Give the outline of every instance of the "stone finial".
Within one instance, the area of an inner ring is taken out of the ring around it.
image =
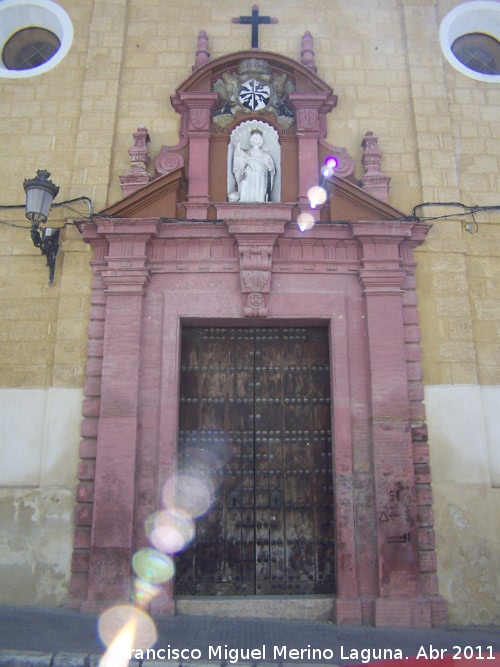
[[[367,131],[362,141],[363,154],[362,161],[365,173],[361,180],[361,188],[384,202],[388,202],[388,191],[391,178],[380,171],[381,158],[382,153],[378,146],[378,139],[371,131]]]
[[[150,139],[146,127],[141,125],[133,135],[134,139],[134,143],[128,150],[130,156],[131,168],[120,177],[121,187],[125,197],[150,182],[152,178],[147,171],[147,167],[150,163],[151,159],[148,149],[148,144]]]
[[[302,37],[301,54],[301,64],[313,71],[315,74],[317,70],[315,65],[314,42],[313,38],[310,32],[306,31]]]
[[[194,71],[202,66],[210,60],[210,54],[208,50],[208,46],[209,42],[207,33],[205,30],[201,30],[198,35],[196,56],[194,65],[191,69]]]

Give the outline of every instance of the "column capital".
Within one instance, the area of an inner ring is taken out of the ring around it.
[[[219,100],[219,94],[208,92],[182,92],[177,95],[171,97],[172,105],[177,113],[187,116],[187,132],[189,135],[203,133],[210,133],[210,128],[211,112],[217,104]]]
[[[176,112],[181,114],[188,110],[196,108],[203,109],[207,109],[211,110],[219,101],[219,94],[215,92],[195,91],[184,91],[172,96],[171,97],[171,102]]]
[[[94,216],[94,222],[97,228],[97,233],[108,238],[112,236],[122,236],[123,238],[133,236],[140,240],[146,240],[157,235],[161,223],[160,218],[118,218]]]
[[[99,269],[105,288],[106,295],[143,295],[150,278],[150,272],[148,254],[148,245],[152,239],[157,237],[160,227],[160,218],[128,218],[118,219],[96,216],[92,224],[85,229],[86,239],[95,247],[97,254],[96,258],[100,260]]]
[[[293,91],[288,94],[288,99],[292,106],[295,110],[302,109],[314,109],[321,113],[326,114],[336,107],[337,101],[337,96],[329,92],[305,91]]]
[[[101,274],[103,280],[106,286],[105,293],[109,296],[144,296],[150,277],[150,269],[139,270],[122,268],[124,269],[113,269],[103,270]]]
[[[385,268],[361,269],[359,276],[365,295],[370,296],[402,296],[403,292],[401,288],[407,273],[403,270],[388,270]]]
[[[399,222],[384,221],[380,222],[368,222],[352,223],[353,234],[360,244],[362,259],[362,266],[359,276],[366,295],[402,295],[401,287],[406,274],[402,267],[402,259],[401,244],[411,236],[411,226]]]
[[[399,220],[377,220],[375,221],[356,221],[351,223],[351,227],[354,237],[359,239],[363,242],[382,238],[393,239],[399,242],[406,238],[411,238],[415,223]]]

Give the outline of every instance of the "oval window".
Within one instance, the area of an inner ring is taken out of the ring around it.
[[[70,49],[73,39],[73,28],[71,20],[65,10],[52,0],[0,0],[0,78],[22,78],[35,76],[50,70],[60,63]]]
[[[23,70],[35,68],[45,63],[51,59],[60,48],[60,39],[52,32],[43,28],[33,27],[20,30],[16,33],[8,40],[3,49],[2,58],[5,66],[10,70]]]
[[[454,55],[461,63],[473,71],[489,75],[496,75],[500,74],[500,42],[493,37],[482,33],[469,33],[461,36],[454,41],[451,48]]]
[[[456,70],[469,78],[486,83],[500,83],[500,2],[493,0],[471,0],[458,5],[445,16],[441,23],[439,31],[440,44],[444,55],[451,66]]]

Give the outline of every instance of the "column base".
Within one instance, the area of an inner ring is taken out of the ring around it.
[[[349,598],[334,598],[332,608],[333,620],[335,624],[342,625],[362,625],[362,615],[361,600],[357,598],[353,599]]]
[[[67,600],[63,601],[62,606],[65,609],[80,611],[82,605],[84,601],[83,599],[76,599],[72,598]]]
[[[447,604],[445,600],[440,596],[436,595],[428,598],[430,602],[431,608],[431,618],[433,627],[447,625],[448,623]]]
[[[448,621],[446,601],[439,595],[414,598],[335,598],[332,602],[332,621],[339,625],[369,625],[377,627],[422,627],[426,628],[447,625]]]
[[[150,611],[151,615],[175,615],[176,611],[176,602],[169,597],[163,597],[159,596],[159,597],[153,599],[150,604]]]
[[[425,598],[379,598],[375,600],[375,612],[374,625],[377,627],[423,627],[428,628],[432,627],[432,623],[431,604],[429,599]]]
[[[80,605],[80,611],[85,613],[100,614],[113,606],[131,604],[129,600],[113,600],[103,601],[91,600],[87,600]]]

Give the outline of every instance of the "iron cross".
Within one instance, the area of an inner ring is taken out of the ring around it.
[[[278,19],[264,16],[259,16],[258,11],[258,6],[253,4],[252,11],[252,16],[243,16],[232,18],[232,23],[248,24],[252,24],[252,43],[251,48],[258,48],[258,28],[259,24],[263,24],[278,23]]]

